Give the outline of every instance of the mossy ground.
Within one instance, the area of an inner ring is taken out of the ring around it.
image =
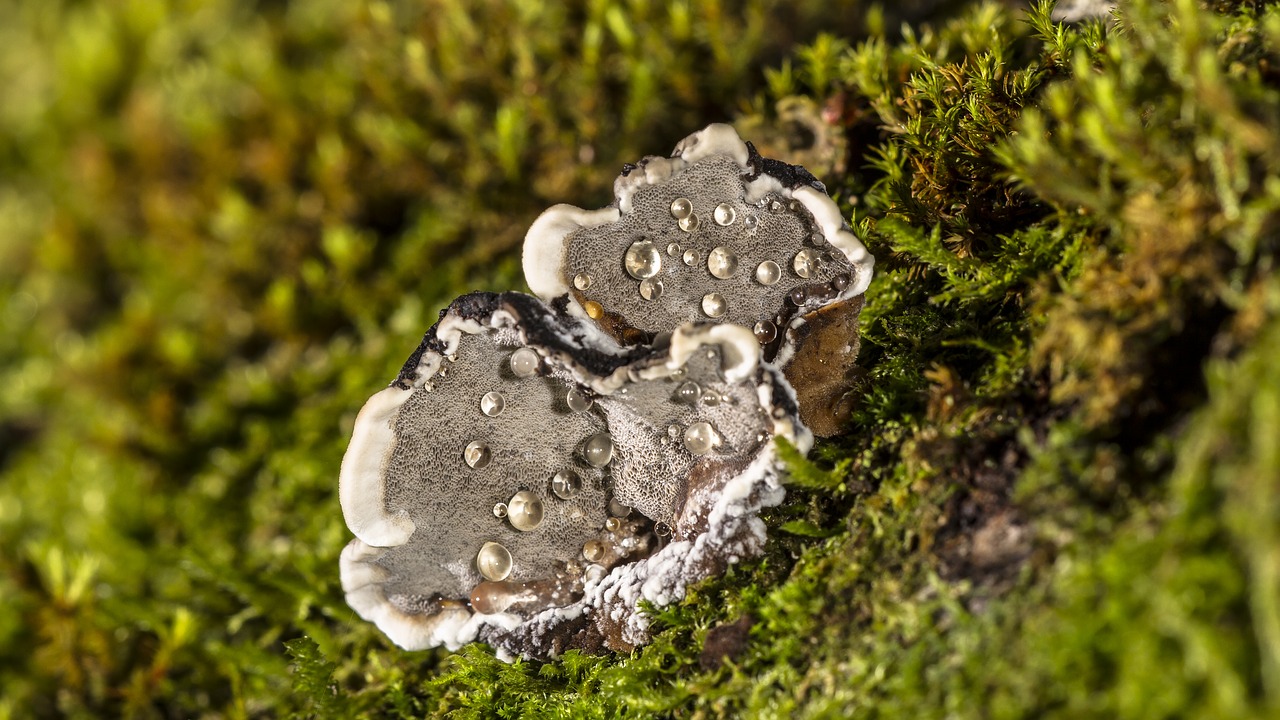
[[[1280,267],[1276,267],[1280,169],[1280,13],[1263,3],[1133,2],[1112,22],[1068,26],[996,5],[959,8],[954,19],[909,26],[857,7],[756,1],[741,18],[715,2],[539,5],[526,3],[232,2],[133,1],[119,4],[3,2],[0,32],[0,544],[0,716],[366,716],[1275,717],[1280,713]],[[554,201],[599,205],[618,166],[729,114],[773,154],[803,161],[824,176],[879,260],[864,316],[861,398],[848,434],[793,462],[788,504],[769,513],[770,551],[655,614],[656,641],[631,655],[502,664],[480,645],[455,653],[398,651],[343,604],[335,558],[348,537],[336,505],[336,469],[357,407],[391,376],[439,308],[460,291],[520,287],[517,245],[532,216]]]

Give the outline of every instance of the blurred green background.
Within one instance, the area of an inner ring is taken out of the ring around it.
[[[918,2],[885,10],[852,1],[645,2],[121,0],[117,2],[0,0],[0,597],[0,717],[432,717],[1280,717],[1280,271],[1276,263],[1280,209],[1280,15],[1268,2],[1133,0],[1112,21],[1056,25],[1049,6]],[[805,164],[821,176],[879,261],[863,318],[861,398],[849,433],[792,462],[788,504],[769,513],[770,550],[654,615],[655,643],[630,655],[501,664],[483,647],[405,654],[347,609],[338,587],[336,557],[348,538],[335,497],[337,469],[357,408],[392,377],[441,307],[464,290],[523,289],[517,250],[531,219],[553,202],[603,206],[621,163],[666,150],[688,132],[729,119],[769,154]]]

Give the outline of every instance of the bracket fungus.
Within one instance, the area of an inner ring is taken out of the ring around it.
[[[389,387],[374,395],[360,412],[341,470],[339,502],[354,539],[340,555],[341,582],[349,605],[403,648],[456,647],[476,639],[488,642],[503,656],[548,657],[572,648],[626,650],[648,640],[647,619],[636,607],[641,598],[662,606],[683,597],[686,587],[762,550],[766,531],[756,512],[783,499],[774,439],[782,436],[806,452],[813,439],[798,419],[795,397],[779,370],[761,360],[759,344],[749,329],[733,325],[677,323],[647,346],[621,346],[594,324],[526,295],[474,293],[453,301]]]
[[[820,436],[836,435],[848,414],[845,393],[851,388],[862,296],[872,277],[874,258],[854,234],[821,182],[803,168],[763,157],[730,126],[715,123],[679,142],[670,157],[649,156],[626,166],[615,181],[613,204],[593,212],[562,203],[544,211],[527,232],[523,253],[525,278],[533,292],[548,303],[565,297],[569,313],[592,320],[622,344],[643,344],[683,323],[694,321],[730,323],[752,328],[767,361],[778,363],[796,388],[804,422]]]

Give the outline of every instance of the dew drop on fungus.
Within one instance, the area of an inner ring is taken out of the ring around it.
[[[702,394],[701,388],[697,383],[690,381],[686,381],[679,386],[676,392],[676,398],[681,402],[692,405],[698,401]]]
[[[663,522],[660,521],[654,524],[654,531],[657,536],[664,538],[670,537],[672,534],[672,530],[670,526]]]
[[[685,219],[691,215],[693,211],[693,207],[691,201],[684,197],[675,199],[671,204],[670,211],[672,216],[679,220]]]
[[[551,480],[551,487],[553,494],[562,499],[570,499],[578,495],[582,488],[581,478],[571,470],[563,470],[556,473]]]
[[[732,276],[737,270],[739,262],[737,255],[724,246],[718,246],[709,253],[707,263],[709,272],[715,277],[721,279],[726,279]]]
[[[685,265],[692,267],[698,265],[700,258],[700,253],[695,249],[690,248],[684,252],[682,258]]]
[[[771,286],[777,283],[781,277],[781,270],[779,265],[775,261],[767,260],[760,263],[757,268],[755,275],[757,282],[766,286]]]
[[[517,377],[524,378],[528,378],[537,374],[540,364],[540,359],[537,353],[533,350],[526,347],[522,347],[513,352],[510,358],[510,366],[512,371]]]
[[[586,439],[583,446],[583,455],[585,460],[594,467],[603,467],[611,461],[614,447],[612,439],[608,433],[596,433]]]
[[[624,518],[630,515],[631,511],[631,507],[620,502],[615,498],[609,500],[609,502],[607,507],[610,514],[616,517]]]
[[[603,315],[603,308],[599,303],[592,301],[587,301],[583,306],[588,316],[592,319],[600,319]]]
[[[795,256],[793,262],[793,269],[798,276],[807,279],[817,272],[818,259],[817,254],[811,249],[806,248],[799,251]]]
[[[815,232],[810,234],[808,238],[811,243],[816,246],[823,246],[826,242],[825,238],[821,232]]]
[[[580,291],[586,291],[592,284],[592,279],[589,275],[583,274],[577,274],[573,279],[573,286]]]
[[[477,613],[484,614],[493,614],[502,612],[510,606],[513,596],[507,589],[512,583],[488,581],[486,580],[476,585],[470,596],[470,604]]]
[[[656,300],[661,297],[665,286],[661,280],[651,278],[641,281],[639,288],[640,295],[646,300],[651,301]]]
[[[715,447],[719,445],[720,439],[713,427],[707,421],[699,421],[690,425],[684,432],[684,445],[689,452],[698,455],[704,455],[708,453]]]
[[[593,400],[584,394],[576,388],[572,388],[567,392],[566,399],[567,404],[571,411],[576,412],[583,412],[589,409],[593,405]]]
[[[832,278],[831,283],[832,288],[838,292],[842,292],[848,287],[849,281],[849,276],[845,274],[839,274]]]
[[[607,571],[602,565],[594,564],[587,567],[584,573],[584,580],[589,583],[597,583],[605,578]]]
[[[808,293],[803,287],[792,290],[788,295],[788,297],[792,303],[799,307],[805,305],[808,299]]]
[[[756,215],[748,213],[744,218],[744,228],[749,231],[754,231],[758,225],[758,219]]]
[[[720,404],[722,397],[718,394],[714,392],[705,392],[702,399],[704,405],[711,407],[715,407]]]
[[[544,510],[542,501],[536,494],[530,491],[524,490],[516,493],[507,504],[507,519],[515,529],[522,531],[530,531],[536,529],[542,522],[544,515]]]
[[[673,257],[678,256],[682,253],[683,249],[679,243],[672,242],[668,244],[666,251],[668,255]]]
[[[505,397],[500,393],[495,391],[491,391],[482,396],[480,403],[480,407],[484,415],[491,417],[495,417],[501,414],[505,407]]]
[[[777,336],[777,328],[775,324],[767,319],[759,322],[754,326],[753,331],[758,341],[762,344],[767,344],[773,341]]]
[[[506,517],[508,513],[508,506],[504,503],[498,503],[494,505],[492,512],[495,517],[500,519]]]
[[[481,548],[476,557],[476,566],[481,575],[488,580],[499,581],[503,580],[510,574],[512,567],[512,557],[509,551],[501,544],[494,542],[486,542]]]
[[[605,530],[612,532],[618,532],[622,527],[622,520],[615,517],[609,517],[605,523]]]
[[[704,296],[701,303],[702,310],[708,317],[715,318],[723,316],[727,310],[727,304],[723,296],[719,293],[709,293]]]
[[[640,280],[653,277],[661,270],[662,263],[661,254],[655,244],[648,240],[640,240],[631,244],[624,257],[624,266],[628,274],[634,278]]]
[[[585,543],[583,547],[583,557],[590,562],[597,562],[604,557],[604,544],[596,540],[590,540]]]
[[[474,469],[480,469],[488,465],[492,457],[490,449],[488,445],[481,441],[473,441],[468,444],[464,450],[464,459],[468,466]]]
[[[678,225],[680,229],[686,232],[694,232],[699,226],[699,219],[696,214],[692,214],[687,217],[679,220]]]
[[[717,224],[721,226],[728,226],[734,223],[736,219],[736,212],[732,205],[726,203],[722,203],[715,208],[714,213],[714,219]]]

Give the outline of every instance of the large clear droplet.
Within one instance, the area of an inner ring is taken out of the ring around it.
[[[605,551],[604,544],[596,540],[590,540],[585,543],[583,547],[583,555],[586,560],[593,563],[603,559]]]
[[[501,519],[506,517],[509,509],[505,503],[496,503],[493,508],[492,512],[495,517]]]
[[[707,263],[709,272],[715,277],[721,279],[726,279],[732,276],[738,268],[739,260],[736,254],[724,246],[718,246],[709,253]]]
[[[533,350],[527,347],[523,347],[516,350],[510,357],[510,366],[512,371],[517,377],[526,378],[531,377],[537,374],[540,364],[540,359],[537,353]]]
[[[831,283],[832,288],[838,292],[844,291],[848,286],[850,278],[845,274],[839,274],[832,278]]]
[[[754,231],[758,225],[758,219],[756,215],[749,213],[744,216],[744,228],[749,231]]]
[[[464,450],[464,459],[468,466],[474,469],[480,469],[488,465],[492,458],[491,452],[489,446],[481,441],[473,441],[468,444]]]
[[[661,297],[665,286],[661,280],[655,278],[651,278],[642,281],[639,287],[639,291],[643,299],[650,301],[656,300]]]
[[[688,215],[689,216],[679,220],[678,225],[680,229],[686,232],[694,232],[699,226],[699,217],[695,214]]]
[[[611,517],[605,520],[605,530],[612,533],[621,530],[622,526],[622,520],[615,517]]]
[[[693,211],[693,207],[691,201],[686,198],[678,198],[671,203],[670,210],[673,217],[679,220],[689,217]]]
[[[625,255],[624,262],[625,269],[633,278],[642,279],[651,278],[661,270],[662,262],[661,255],[656,245],[648,240],[640,240],[631,244]]]
[[[592,284],[593,280],[589,275],[583,274],[577,274],[573,279],[573,283],[575,288],[581,291],[587,290]]]
[[[793,261],[793,269],[798,276],[807,279],[817,272],[818,258],[818,254],[812,249],[806,248],[799,251],[796,255]]]
[[[768,320],[758,322],[754,327],[753,331],[758,341],[763,345],[772,342],[777,336],[777,328],[775,324]]]
[[[736,212],[732,205],[726,203],[722,203],[715,208],[714,213],[714,219],[717,224],[721,226],[730,226],[736,219]]]
[[[684,433],[684,446],[690,452],[696,455],[705,455],[720,444],[720,437],[710,423],[703,421],[699,421],[688,426]]]
[[[592,399],[587,396],[576,388],[572,388],[567,392],[566,399],[567,404],[571,411],[576,412],[583,412],[589,409],[593,403]]]
[[[582,486],[581,478],[576,473],[571,470],[563,470],[556,473],[551,480],[551,488],[553,493],[558,497],[562,499],[570,499],[576,496],[581,492]]]
[[[585,460],[594,467],[603,467],[611,462],[614,446],[611,436],[607,433],[596,433],[586,439],[583,446],[583,455]]]
[[[808,293],[805,288],[799,287],[792,290],[788,295],[789,300],[798,307],[801,307],[805,305],[808,299]]]
[[[530,531],[536,529],[542,522],[544,515],[543,501],[532,491],[523,490],[516,493],[507,504],[507,519],[515,529],[522,531]]]
[[[505,397],[500,393],[495,391],[491,391],[482,396],[480,403],[480,407],[484,415],[491,417],[495,417],[501,414],[505,407]]]
[[[603,315],[603,309],[601,305],[594,301],[586,301],[583,306],[586,313],[592,319],[600,319]]]
[[[767,260],[760,263],[756,270],[755,276],[757,281],[761,284],[767,286],[771,286],[777,283],[781,277],[781,270],[779,265],[775,261]]]
[[[701,257],[699,251],[691,248],[685,251],[682,258],[685,265],[692,267],[697,265],[699,262]]]
[[[489,581],[500,581],[509,576],[512,568],[512,557],[509,551],[501,544],[494,542],[486,542],[476,556],[476,566],[481,575]]]
[[[690,381],[686,381],[680,385],[676,392],[676,397],[678,401],[691,405],[696,404],[702,395],[702,389],[697,383]]]
[[[663,522],[660,521],[654,524],[654,531],[657,536],[664,538],[670,537],[672,534],[672,530],[670,526]]]
[[[711,293],[704,295],[701,304],[702,310],[708,317],[715,318],[723,316],[727,310],[727,303],[724,297],[719,293]]]

